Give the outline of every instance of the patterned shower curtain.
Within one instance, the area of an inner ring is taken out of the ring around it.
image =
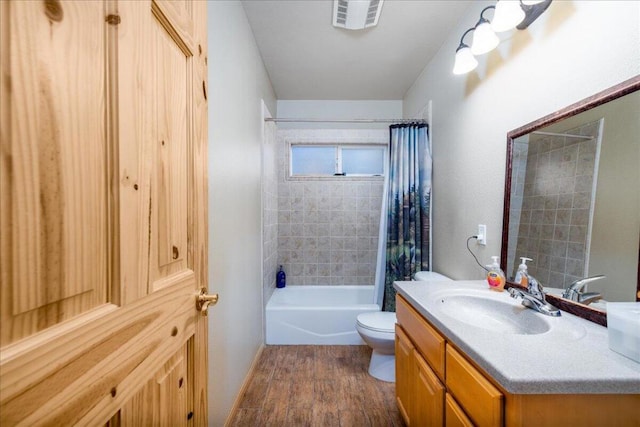
[[[383,311],[395,311],[395,291],[393,287],[393,281],[409,281],[416,272],[430,269],[429,261],[430,215],[431,181],[432,162],[428,141],[428,126],[424,124],[412,124],[390,125],[390,153],[388,193],[386,264]]]

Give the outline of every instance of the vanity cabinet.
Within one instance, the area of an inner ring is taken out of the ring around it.
[[[447,344],[445,338],[421,316],[403,298],[397,297],[396,352],[396,385],[398,406],[406,424],[410,426],[455,426],[474,425],[502,426],[502,394],[454,348]]]
[[[396,325],[396,392],[398,407],[404,420],[407,425],[434,427],[443,425],[445,387],[434,372],[413,345],[411,341],[399,325]]]
[[[511,394],[505,390],[432,325],[398,293],[396,303],[396,394],[399,410],[407,426],[545,426],[568,425],[596,426],[601,425],[640,426],[640,394]]]

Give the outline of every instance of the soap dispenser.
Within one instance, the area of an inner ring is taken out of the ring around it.
[[[532,261],[532,259],[525,257],[520,257],[521,263],[518,268],[515,278],[515,283],[519,284],[524,287],[528,286],[529,279],[528,272],[528,268],[525,261]]]
[[[493,262],[488,268],[487,280],[490,289],[495,291],[502,292],[504,289],[505,282],[506,280],[504,272],[501,269],[499,263],[499,256],[492,256]]]
[[[280,265],[278,271],[276,275],[276,287],[279,288],[284,288],[286,285],[286,275],[283,269],[282,265]]]

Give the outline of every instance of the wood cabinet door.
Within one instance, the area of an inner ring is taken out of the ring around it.
[[[411,416],[412,420],[416,426],[432,427],[439,427],[443,426],[444,420],[444,408],[445,388],[439,380],[435,373],[417,351],[414,351],[414,357],[416,366],[415,389],[415,398],[413,402],[413,408]]]
[[[404,421],[408,426],[412,425],[411,421],[412,405],[411,401],[414,397],[414,386],[416,371],[416,367],[413,354],[415,350],[411,341],[398,324],[394,325],[396,330],[395,339],[396,375],[396,400],[399,410]]]
[[[491,427],[499,427],[504,425],[504,397],[500,391],[487,380],[484,375],[468,362],[464,356],[449,344],[446,346],[446,383],[449,391],[475,425]]]
[[[453,397],[448,393],[446,393],[445,398],[445,427],[472,427],[474,425],[457,403]]]
[[[207,199],[206,2],[146,0],[129,1],[103,0],[0,1],[0,121],[0,253],[0,425],[205,425],[207,421],[207,319],[196,309],[196,297],[207,284]]]

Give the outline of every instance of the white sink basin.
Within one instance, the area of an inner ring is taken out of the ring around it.
[[[469,325],[498,333],[508,334],[531,335],[546,333],[551,329],[551,325],[542,314],[536,312],[519,304],[514,304],[509,301],[502,301],[489,295],[445,295],[438,296],[433,307],[443,314]]]

